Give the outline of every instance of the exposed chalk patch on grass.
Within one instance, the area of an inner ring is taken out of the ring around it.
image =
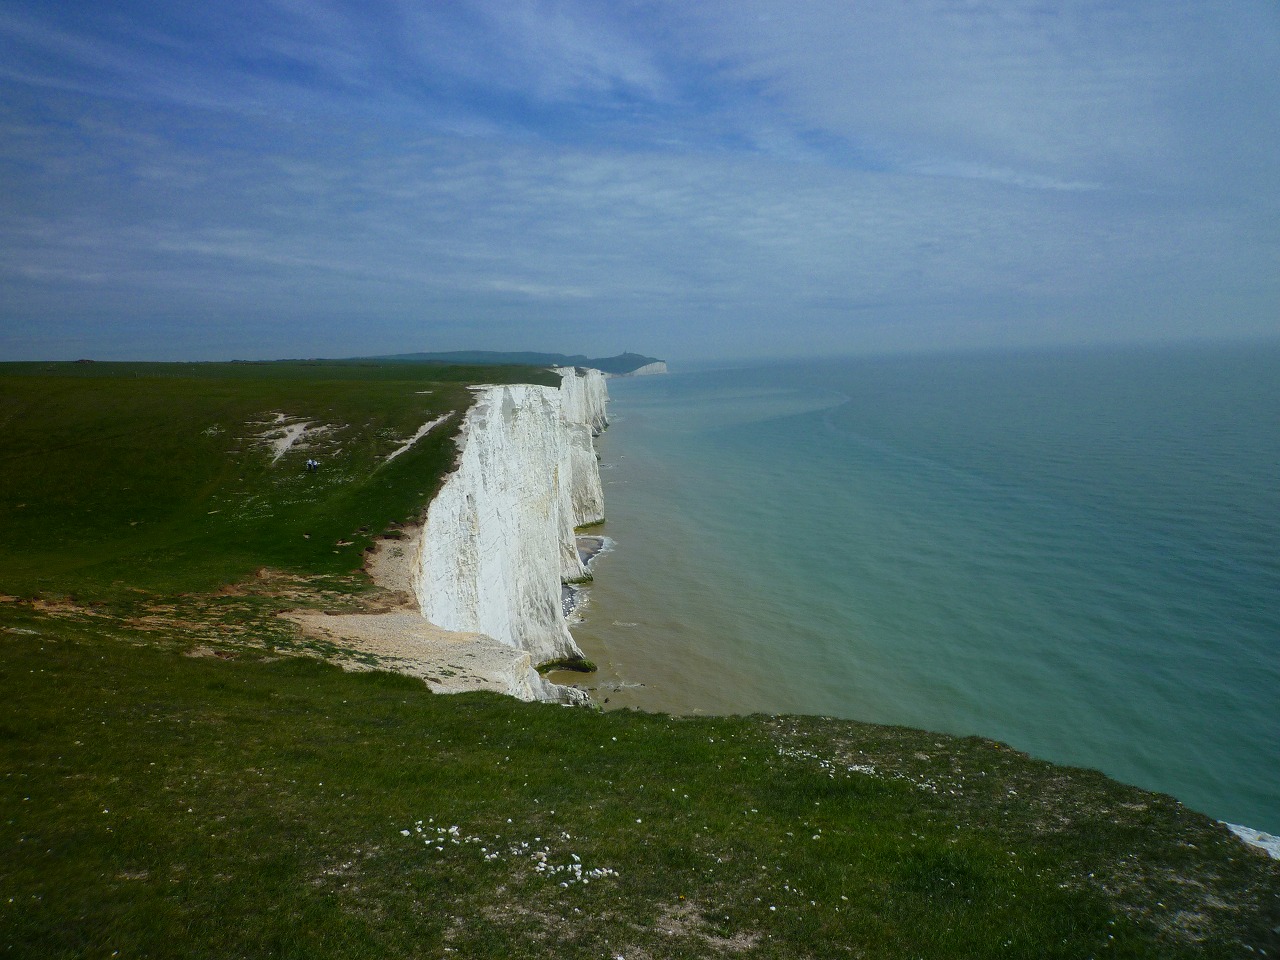
[[[421,425],[414,434],[399,447],[387,456],[384,462],[389,462],[407,451],[435,427],[447,420],[452,415],[446,414]]]
[[[274,413],[271,421],[251,421],[250,426],[268,426],[266,430],[256,434],[256,439],[271,448],[273,464],[277,462],[299,441],[309,433],[312,437],[335,428],[329,426],[311,427],[312,421],[296,419],[282,413]]]

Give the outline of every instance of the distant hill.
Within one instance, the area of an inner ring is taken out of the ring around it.
[[[634,353],[624,353],[617,356],[605,358],[589,358],[583,355],[567,355],[555,353],[481,351],[455,351],[434,353],[413,353],[367,358],[381,360],[454,364],[523,365],[544,366],[578,366],[594,368],[606,373],[621,375],[627,374],[647,365],[660,362],[658,358],[650,357]]]

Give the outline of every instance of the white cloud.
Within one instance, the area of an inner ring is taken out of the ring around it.
[[[766,0],[678,6],[692,25],[687,54],[720,65],[728,80],[763,91],[764,98],[799,126],[872,147],[887,163],[909,169],[1010,171],[1025,182],[1068,183],[1141,179],[1183,161],[1199,148],[1183,119],[1191,96],[1226,72],[1279,70],[1280,13],[1265,3],[1078,2],[1050,5],[1034,0],[923,0],[870,0],[853,4],[824,0],[795,0],[784,7]],[[1236,107],[1226,103],[1215,118],[1197,110],[1195,115],[1220,127]],[[1274,74],[1264,85],[1275,90]]]

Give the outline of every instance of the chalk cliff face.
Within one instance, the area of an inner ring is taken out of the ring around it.
[[[582,656],[565,623],[560,597],[562,580],[580,579],[587,574],[577,555],[574,527],[603,518],[603,505],[598,468],[591,437],[606,425],[604,377],[598,372],[563,367],[561,388],[528,385],[482,386],[462,426],[460,462],[429,507],[421,538],[421,552],[414,585],[423,617],[442,628],[485,634],[500,644],[528,653],[532,666],[550,660]],[[538,697],[547,695],[546,684],[535,676],[518,678],[516,687]]]
[[[555,369],[562,378],[561,394],[562,400],[561,417],[568,435],[571,512],[575,526],[601,522],[604,518],[603,493],[593,440],[607,425],[606,404],[608,399],[605,376],[598,370],[568,367]],[[586,574],[578,561],[575,546],[568,568],[562,572],[566,580],[578,579]]]
[[[593,435],[597,435],[607,426],[606,405],[608,399],[605,374],[597,370],[585,368],[561,367],[554,370],[562,377],[563,415],[566,422],[587,425]]]

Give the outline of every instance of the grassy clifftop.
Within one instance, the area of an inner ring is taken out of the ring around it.
[[[0,918],[0,950],[11,956],[584,957],[1230,957],[1280,955],[1280,868],[1202,815],[1097,774],[1042,763],[991,742],[813,717],[688,718],[575,710],[478,694],[444,697],[403,676],[338,671],[273,613],[288,604],[344,608],[370,602],[359,568],[362,545],[416,513],[452,459],[452,420],[391,461],[386,459],[422,424],[466,404],[466,380],[495,380],[495,371],[323,364],[261,367],[9,367],[0,372],[3,539],[0,550]],[[281,456],[260,436],[278,413],[334,427]]]
[[[549,372],[517,367],[451,367],[369,362],[284,362],[267,364],[0,364],[0,562],[0,591],[16,595],[67,594],[99,599],[133,588],[179,591],[215,588],[265,565],[298,572],[349,572],[360,567],[362,549],[389,524],[416,516],[455,457],[454,437],[470,398],[466,385],[477,382],[560,382]],[[388,459],[422,424],[453,414],[401,455]],[[307,458],[321,461],[314,474],[304,467]]]

